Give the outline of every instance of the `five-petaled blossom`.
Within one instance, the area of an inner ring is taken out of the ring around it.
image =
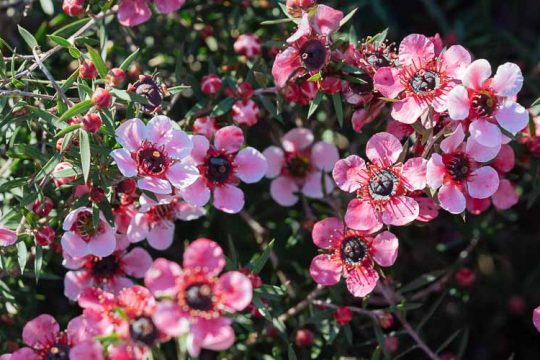
[[[347,228],[342,221],[335,217],[330,217],[316,223],[313,229],[312,236],[313,241],[317,247],[327,250],[326,253],[317,255],[311,262],[310,273],[313,279],[319,284],[328,286],[337,284],[343,276],[349,292],[358,297],[363,297],[372,292],[379,278],[379,274],[374,268],[374,263],[386,267],[393,265],[398,253],[398,240],[396,236],[387,230],[376,235]]]
[[[523,76],[519,67],[512,63],[506,63],[498,67],[496,74],[491,78],[491,66],[487,60],[480,59],[471,63],[464,72],[461,78],[462,84],[455,87],[448,95],[448,113],[451,119],[456,120],[470,119],[472,121],[468,128],[472,138],[482,145],[489,147],[498,147],[504,140],[498,125],[510,133],[515,135],[527,125],[529,119],[529,115],[526,109],[513,100],[522,87],[523,83]]]
[[[196,167],[180,162],[191,152],[192,144],[187,134],[178,128],[172,120],[165,116],[155,116],[145,126],[141,119],[131,119],[124,122],[116,131],[116,140],[123,148],[112,150],[111,155],[115,160],[120,171],[125,177],[138,177],[137,185],[140,189],[150,191],[159,194],[170,194],[174,187],[181,189],[190,185],[197,179],[198,173]]]
[[[213,204],[215,208],[228,213],[237,213],[244,207],[244,195],[242,191],[237,185],[242,181],[246,183],[254,183],[259,181],[265,174],[267,167],[266,159],[259,151],[251,147],[240,149],[245,140],[242,130],[235,126],[226,126],[215,132],[213,145],[211,145],[206,137],[198,135],[192,136],[193,148],[189,162],[194,164],[198,167],[200,174],[199,178],[191,185],[179,191],[184,200],[196,206],[204,206],[210,199],[211,193],[213,193]]]
[[[331,51],[329,47],[331,35],[338,30],[341,21],[343,17],[343,13],[325,5],[318,5],[314,12],[304,13],[297,30],[294,34],[287,39],[288,47],[276,56],[272,69],[272,74],[276,84],[280,88],[284,87],[289,79],[302,76],[306,74],[313,74],[317,73],[327,65],[331,58]]]
[[[149,6],[150,1],[144,0],[122,0],[119,2],[118,15],[118,20],[121,25],[130,27],[139,25],[149,20],[152,16],[152,12]],[[185,2],[185,0],[153,0],[152,2],[159,13],[167,14],[177,11]]]
[[[93,212],[91,208],[85,207],[81,207],[70,212],[64,220],[63,225],[64,234],[61,239],[61,244],[64,251],[72,257],[81,257],[89,255],[104,257],[111,255],[115,249],[116,243],[115,230],[107,221],[101,211],[99,213],[99,218],[97,222],[97,226],[94,225]]]
[[[415,197],[410,196],[411,192],[424,189],[426,184],[426,160],[420,157],[411,158],[404,163],[397,162],[404,148],[396,137],[388,133],[382,132],[371,137],[366,146],[366,156],[372,162],[367,164],[363,159],[356,155],[352,155],[337,162],[332,173],[337,185],[345,192],[356,192],[356,198],[350,201],[345,216],[345,223],[351,228],[364,231],[378,229],[384,224],[399,226],[405,225],[416,219],[419,214],[419,205]]]
[[[272,198],[279,204],[283,206],[293,206],[298,200],[298,192],[308,197],[318,199],[324,197],[323,186],[323,180],[326,192],[331,192],[334,187],[333,180],[325,173],[331,171],[339,157],[338,151],[335,145],[321,141],[313,144],[314,138],[312,131],[305,128],[294,128],[282,137],[282,148],[275,146],[271,146],[262,152],[268,161],[268,168],[265,175],[269,178],[273,178],[270,190]]]
[[[71,270],[66,273],[64,280],[64,294],[71,300],[76,300],[81,292],[84,288],[98,287],[117,295],[124,288],[128,288],[133,286],[133,282],[128,277],[142,278],[152,263],[152,258],[148,252],[142,248],[136,247],[127,252],[128,242],[124,235],[117,235],[117,246],[114,252],[110,256],[101,257],[90,255],[79,257],[73,257],[66,253],[64,255],[63,265],[67,268]]]
[[[197,219],[206,213],[205,208],[194,206],[184,201],[180,196],[176,195],[171,196],[167,195],[157,195],[157,201],[143,194],[139,199],[140,209],[132,218],[127,229],[127,237],[129,241],[134,243],[146,239],[151,247],[158,250],[165,250],[172,244],[174,236],[175,224],[176,220],[188,221]]]
[[[438,190],[438,199],[442,208],[453,214],[458,214],[464,211],[466,207],[466,194],[473,198],[482,199],[490,197],[497,191],[499,184],[499,177],[496,171],[490,166],[483,166],[478,163],[489,161],[498,154],[491,148],[483,147],[475,142],[471,137],[464,144],[465,134],[460,124],[455,131],[441,142],[442,155],[434,153],[427,164],[427,183],[430,188]]]
[[[159,303],[152,319],[158,329],[171,336],[187,336],[187,350],[193,356],[197,356],[202,348],[218,351],[227,349],[234,343],[235,335],[229,318],[225,314],[241,311],[250,304],[252,297],[252,284],[247,276],[237,271],[230,271],[218,276],[225,266],[226,261],[222,250],[216,242],[202,238],[194,241],[186,248],[183,257],[183,269],[176,263],[161,258],[156,260],[150,270],[146,273],[145,284],[157,298],[163,298]]]
[[[390,66],[379,68],[373,78],[375,88],[385,97],[400,100],[393,104],[391,115],[395,120],[405,123],[413,123],[431,107],[437,112],[441,113],[447,110],[447,95],[459,82],[459,77],[463,71],[471,62],[470,54],[461,45],[455,45],[442,52],[435,45],[433,40],[423,35],[417,34],[411,34],[403,39],[399,47],[399,65],[395,67]]]

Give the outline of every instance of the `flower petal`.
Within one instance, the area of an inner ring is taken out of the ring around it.
[[[482,88],[487,79],[491,76],[491,67],[488,61],[484,59],[479,59],[472,62],[463,73],[462,78],[463,85],[468,88],[476,90]]]
[[[137,175],[138,171],[136,162],[132,158],[130,152],[124,148],[118,149],[113,150],[110,154],[116,163],[118,168],[122,174],[127,177],[133,177]]]
[[[330,256],[325,254],[320,254],[313,258],[309,270],[312,277],[316,283],[327,286],[334,285],[338,283],[341,277],[342,271],[342,266],[339,264],[331,260]]]
[[[124,122],[116,129],[115,133],[117,142],[123,146],[128,152],[135,152],[138,148],[146,136],[146,128],[142,120],[137,118],[133,118]]]
[[[312,238],[315,245],[319,247],[324,249],[329,248],[332,244],[332,238],[338,234],[342,233],[345,229],[344,223],[340,219],[336,217],[331,217],[318,221],[314,226],[312,232]]]
[[[370,267],[366,268],[360,267],[349,273],[346,279],[346,284],[349,291],[353,296],[360,297],[364,297],[371,293],[375,287],[378,281],[379,277],[378,273],[374,269]]]
[[[499,66],[491,84],[491,86],[497,95],[507,97],[515,96],[522,88],[524,79],[521,70],[518,65],[508,62],[504,64]]]
[[[158,329],[169,336],[183,336],[189,329],[189,319],[187,314],[183,312],[179,305],[169,300],[165,300],[158,303],[155,313],[152,316],[152,320]]]
[[[183,264],[184,268],[195,268],[200,267],[207,273],[210,275],[216,275],[220,273],[225,266],[226,263],[222,248],[214,241],[204,238],[199,238],[188,245],[184,252],[183,259]]]
[[[184,5],[185,1],[186,0],[154,0],[154,3],[159,12],[162,13],[166,14],[171,13],[176,11]]]
[[[417,121],[420,116],[427,110],[427,106],[425,104],[421,104],[416,101],[414,97],[407,97],[398,102],[394,103],[392,108],[391,115],[394,120],[407,124],[412,124]]]
[[[340,26],[340,22],[343,18],[343,12],[322,4],[317,5],[317,9],[315,13],[311,19],[311,23],[314,28],[318,33],[323,35],[328,36],[338,30]]]
[[[214,199],[213,203],[214,207],[224,212],[229,213],[237,213],[241,211],[244,206],[245,201],[244,198],[244,194],[242,190],[235,186],[226,184],[226,185],[221,186],[214,189]]]
[[[394,164],[398,159],[403,149],[402,145],[397,138],[389,133],[382,132],[374,135],[369,139],[366,145],[366,156],[370,159],[372,163],[385,166]]]
[[[123,267],[124,272],[128,275],[133,277],[140,278],[144,277],[146,272],[152,265],[152,258],[148,252],[142,248],[136,247],[126,254],[122,256],[121,260]]]
[[[510,100],[506,100],[501,106],[497,112],[495,116],[498,123],[506,130],[515,135],[527,126],[529,119],[529,112],[521,105],[517,103]]]
[[[172,136],[170,140],[165,147],[168,156],[174,159],[181,160],[189,155],[192,151],[193,145],[188,135],[184,131],[176,129],[172,129]]]
[[[191,185],[187,187],[181,191],[182,198],[189,203],[195,206],[203,206],[208,203],[211,195],[210,189],[207,187],[205,179],[201,177]]]
[[[42,314],[28,322],[23,329],[22,337],[24,342],[29,346],[36,349],[45,348],[51,344],[54,344],[58,335],[59,335],[60,327],[57,321],[50,315],[46,314]]]
[[[280,52],[275,58],[274,63],[272,67],[272,74],[277,87],[282,88],[287,84],[287,82],[291,76],[297,72],[301,65],[299,54],[299,51],[293,47],[287,47],[284,51]]]
[[[220,276],[216,284],[217,292],[223,296],[223,304],[233,311],[242,311],[251,303],[253,291],[251,282],[247,276],[237,271],[231,271]]]
[[[494,159],[500,150],[501,147],[500,142],[498,145],[491,147],[484,146],[480,144],[473,137],[469,137],[466,144],[466,153],[472,157],[475,161],[480,162],[486,162]]]
[[[282,139],[282,144],[285,151],[290,152],[294,152],[304,150],[312,144],[314,140],[314,136],[311,130],[304,128],[294,128],[285,134]]]
[[[238,151],[244,142],[244,136],[242,131],[239,127],[233,126],[227,126],[220,129],[215,133],[214,138],[214,144],[217,150],[222,150],[228,153],[234,153]]]
[[[404,89],[399,77],[399,69],[392,67],[380,67],[374,75],[373,80],[373,84],[374,88],[380,92],[384,96],[392,99],[397,97]]]
[[[376,227],[381,222],[380,217],[377,213],[373,205],[368,201],[363,201],[356,199],[354,199],[349,202],[346,213],[344,219],[347,226],[353,229],[358,230],[368,230]]]
[[[410,159],[406,161],[402,168],[401,177],[404,179],[406,188],[410,191],[421,190],[425,188],[426,182],[427,160],[420,157],[416,157]]]
[[[470,196],[474,198],[481,199],[487,198],[493,195],[497,190],[499,186],[499,177],[496,171],[490,166],[483,166],[473,171],[467,183],[467,188]]]
[[[337,161],[333,170],[333,178],[339,188],[344,191],[349,192],[355,192],[361,185],[367,181],[366,166],[365,161],[357,155],[351,155],[346,158]]]
[[[314,144],[311,153],[311,160],[316,167],[321,170],[326,171],[331,171],[339,158],[338,148],[334,145],[326,142],[321,141]]]
[[[519,195],[511,182],[507,179],[500,179],[499,184],[497,191],[493,194],[492,199],[494,205],[497,209],[501,210],[505,210],[510,208],[516,204],[519,200]]]
[[[144,0],[121,0],[119,4],[118,15],[118,19],[121,25],[130,27],[139,25],[145,22],[151,18],[152,14],[147,2]]]
[[[462,192],[457,186],[453,185],[442,185],[439,190],[438,197],[440,203],[442,208],[453,214],[460,214],[465,210],[466,206],[466,201],[465,197]]]
[[[281,172],[284,165],[284,154],[283,150],[276,146],[270,146],[262,152],[267,161],[267,166],[266,177],[270,178],[274,178],[278,176]]]
[[[399,62],[402,66],[406,66],[416,64],[416,65],[423,64],[427,60],[432,60],[435,56],[435,48],[433,42],[425,36],[420,34],[412,34],[405,37],[401,42],[399,46]]]
[[[179,189],[183,189],[191,185],[200,178],[199,170],[195,166],[178,162],[176,162],[169,168],[166,174],[168,180],[175,188]]]
[[[434,153],[430,159],[427,164],[426,173],[426,180],[427,184],[430,188],[435,189],[439,188],[442,184],[446,170],[444,165],[442,161],[442,158],[440,154]]]
[[[175,226],[173,222],[164,220],[156,224],[151,227],[147,237],[147,241],[151,247],[157,250],[164,250],[170,247],[174,239]]]
[[[415,220],[419,213],[419,207],[417,202],[413,198],[406,196],[393,196],[387,204],[382,213],[382,219],[383,223],[389,225],[402,226],[407,224]]]
[[[177,291],[176,284],[182,273],[181,267],[177,263],[161,258],[157,258],[145,274],[144,279],[145,286],[157,297],[172,297],[176,295]]]
[[[461,85],[457,85],[448,93],[447,100],[447,107],[449,116],[453,120],[462,120],[466,119],[469,115],[470,106],[468,94],[467,89]]]
[[[460,78],[462,74],[467,67],[471,62],[471,55],[463,46],[459,45],[453,45],[448,48],[440,57],[440,61],[445,70],[447,76],[454,78]]]
[[[489,121],[483,119],[479,119],[472,122],[469,126],[469,131],[472,138],[481,145],[488,147],[493,147],[500,146],[501,142],[501,132],[498,126],[489,122]]]
[[[157,115],[151,119],[148,123],[146,127],[146,139],[152,143],[158,146],[165,146],[172,140],[173,136],[174,124],[170,118],[166,116],[162,115]]]
[[[372,243],[372,247],[373,251],[372,256],[375,262],[382,266],[388,267],[394,264],[398,254],[398,250],[399,242],[397,237],[392,233],[388,231],[384,231],[376,236]]]
[[[137,180],[137,185],[139,189],[144,190],[150,191],[156,194],[169,194],[173,191],[170,183],[168,180],[157,178],[149,177],[145,177]]]
[[[261,180],[266,172],[268,167],[266,158],[257,150],[251,147],[247,147],[238,152],[238,153],[234,160],[234,164],[237,168],[236,174],[243,182],[248,183],[255,183]]]
[[[17,236],[16,232],[12,230],[0,225],[0,246],[9,246],[14,244],[17,240]]]
[[[271,197],[280,205],[286,207],[294,205],[298,200],[298,196],[296,195],[299,191],[299,188],[293,178],[286,176],[281,176],[271,181],[270,191]]]
[[[462,145],[465,138],[465,134],[461,125],[461,123],[449,136],[442,141],[440,146],[442,151],[445,153],[450,153],[454,152]]]
[[[149,230],[149,227],[147,215],[143,213],[136,213],[133,217],[128,227],[126,235],[129,241],[133,243],[141,241],[147,238]]]

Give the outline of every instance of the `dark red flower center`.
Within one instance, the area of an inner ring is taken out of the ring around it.
[[[392,170],[385,169],[377,172],[370,177],[368,185],[368,190],[371,197],[375,200],[387,200],[396,193],[399,183],[399,178]]]
[[[147,141],[146,140],[138,150],[136,154],[136,161],[138,166],[139,174],[157,177],[162,175],[168,170],[170,163],[169,159],[163,147],[159,147]]]
[[[313,39],[305,42],[300,49],[300,58],[303,65],[308,71],[316,71],[321,69],[326,62],[327,54],[327,50],[324,44],[317,40]]]
[[[304,178],[308,174],[311,169],[311,161],[309,157],[298,153],[292,155],[287,159],[286,164],[286,168],[289,173],[293,176],[299,178]]]
[[[457,182],[461,182],[467,179],[471,173],[471,163],[468,157],[465,153],[459,152],[449,154],[443,154],[442,159],[448,175],[450,176],[452,180]]]
[[[81,212],[78,216],[71,229],[73,231],[77,233],[84,240],[88,241],[92,237],[102,231],[100,223],[97,229],[94,227],[92,214],[88,212]]]
[[[433,92],[438,89],[441,83],[441,78],[438,72],[431,70],[421,69],[414,74],[409,80],[411,89],[417,94],[422,95]]]
[[[196,283],[189,286],[185,291],[185,296],[186,302],[189,307],[194,310],[204,311],[208,311],[212,309],[213,305],[213,295],[212,288],[208,284],[202,283]]]
[[[94,262],[91,271],[93,276],[101,278],[108,278],[114,275],[118,271],[119,267],[119,263],[117,257],[114,255],[109,255],[109,256],[101,258]]]
[[[497,106],[497,100],[493,93],[488,90],[484,90],[480,90],[475,93],[472,97],[471,104],[477,115],[485,117],[492,116]]]
[[[130,336],[133,341],[141,343],[150,347],[155,344],[159,336],[159,332],[155,326],[151,318],[145,316],[141,316],[134,319],[130,322]]]
[[[228,180],[232,173],[233,167],[230,160],[224,155],[222,153],[221,155],[211,156],[207,159],[206,164],[207,169],[206,174],[207,179],[215,183],[224,183]]]
[[[69,354],[70,348],[68,345],[62,344],[54,344],[48,351],[44,356],[44,360],[68,360],[70,359]]]
[[[341,258],[346,262],[351,265],[355,265],[360,263],[368,254],[368,248],[366,244],[360,237],[356,236],[351,236],[346,238],[342,241],[341,248]]]

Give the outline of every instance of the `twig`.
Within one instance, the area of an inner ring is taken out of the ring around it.
[[[305,299],[301,301],[293,307],[289,309],[278,317],[278,320],[285,321],[291,317],[292,317],[301,311],[309,305],[318,297],[325,287],[322,285],[318,285],[315,289],[307,295]]]
[[[353,312],[354,312],[367,316],[376,321],[380,320],[379,319],[379,314],[383,314],[383,311],[379,310],[370,310],[357,307],[353,306],[345,306]],[[316,300],[312,301],[313,306],[314,305],[338,310],[341,306],[319,300]]]
[[[35,93],[31,92],[16,90],[0,90],[0,96],[11,96],[30,97],[39,98],[47,100],[55,100],[55,96],[51,95]]]
[[[41,60],[39,56],[37,47],[36,46],[33,50],[34,57],[37,64],[39,68],[51,83],[54,88],[59,96],[61,97],[66,106],[71,107],[73,104],[66,96],[64,92],[60,86],[59,86],[55,80],[52,75],[44,65]]]

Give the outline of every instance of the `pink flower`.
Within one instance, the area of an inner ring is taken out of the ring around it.
[[[193,145],[186,133],[181,130],[167,116],[156,116],[150,120],[146,127],[140,119],[127,120],[116,129],[116,139],[123,147],[112,151],[111,155],[116,162],[121,173],[127,177],[139,177],[137,184],[140,189],[149,191],[159,194],[170,194],[173,186],[179,189],[187,187],[197,180],[198,172],[195,167],[181,162],[182,159],[189,155]]]
[[[253,58],[261,54],[261,40],[257,35],[253,34],[241,34],[236,40],[233,46],[235,53],[245,56],[248,58]]]
[[[175,224],[176,219],[187,221],[196,219],[206,214],[204,208],[194,206],[183,201],[180,196],[158,196],[159,203],[143,194],[139,199],[140,207],[139,212],[133,216],[127,230],[127,238],[133,243],[147,239],[151,247],[158,250],[165,250],[173,243]]]
[[[502,134],[497,124],[514,135],[524,128],[528,123],[529,115],[525,108],[513,100],[522,87],[523,83],[523,76],[519,67],[515,64],[509,63],[499,66],[495,75],[491,77],[491,67],[488,61],[480,59],[471,63],[466,69],[461,78],[463,85],[456,86],[448,95],[447,105],[450,118],[454,120],[472,119],[472,123],[468,126],[472,137],[483,146],[492,147],[500,145]]]
[[[287,101],[295,103],[299,105],[304,106],[310,103],[315,97],[317,95],[318,89],[316,82],[310,81],[303,81],[298,84],[294,82],[289,82],[283,90],[283,95]]]
[[[250,100],[239,100],[233,105],[232,110],[232,114],[233,120],[236,124],[241,125],[245,125],[249,127],[253,126],[258,122],[259,116],[259,108],[257,104],[253,100],[249,99]]]
[[[215,118],[209,116],[206,116],[195,119],[192,128],[194,133],[200,135],[204,136],[210,140],[213,136],[218,129],[219,131],[219,126],[218,126]]]
[[[428,163],[427,170],[427,183],[431,189],[438,189],[438,199],[442,208],[454,214],[458,214],[464,211],[466,207],[465,193],[476,199],[486,199],[493,195],[499,186],[499,177],[496,171],[490,166],[482,166],[478,163],[490,160],[496,155],[491,148],[485,148],[475,142],[471,137],[465,145],[464,141],[465,135],[460,124],[453,133],[441,142],[442,155],[434,153]]]
[[[437,112],[441,113],[447,110],[447,104],[446,100],[448,93],[458,82],[458,78],[463,71],[471,62],[470,54],[462,47],[458,45],[452,46],[439,55],[432,40],[422,35],[412,34],[403,39],[399,47],[399,64],[396,68],[390,66],[379,68],[374,76],[374,86],[382,95],[388,98],[398,98],[399,102],[394,102],[391,115],[394,119],[401,122],[412,124],[425,112],[431,107]]]
[[[319,284],[327,286],[337,284],[343,275],[350,293],[358,297],[363,297],[371,293],[380,277],[374,267],[374,262],[381,266],[387,267],[393,265],[396,259],[398,251],[398,238],[388,230],[373,236],[363,232],[346,228],[342,221],[335,217],[330,217],[315,223],[312,234],[313,242],[320,248],[327,250],[324,254],[317,255],[312,261],[310,267],[310,273],[313,279]]]
[[[149,2],[145,0],[122,0],[119,2],[118,19],[121,25],[130,27],[139,25],[149,20],[152,14],[151,10],[148,6]],[[184,4],[185,0],[155,0],[154,3],[158,11],[158,12],[166,14],[177,11]]]
[[[540,306],[536,308],[535,308],[533,312],[533,323],[538,332],[540,332]]]
[[[314,138],[313,134],[308,128],[294,128],[282,137],[282,147],[270,146],[263,153],[268,162],[268,168],[266,172],[266,176],[273,179],[270,190],[272,198],[282,206],[293,206],[298,200],[298,192],[308,197],[320,199],[324,196],[322,182],[324,178],[326,193],[332,192],[334,185],[332,179],[325,173],[330,171],[339,158],[338,149],[332,144],[320,141],[313,144]]]
[[[228,213],[237,213],[244,207],[244,193],[236,186],[242,181],[246,183],[256,183],[263,177],[267,167],[266,158],[258,151],[251,147],[240,148],[245,140],[242,130],[235,126],[228,126],[220,129],[215,133],[214,144],[210,145],[208,139],[199,135],[194,135],[192,139],[193,143],[193,148],[190,161],[198,167],[200,174],[199,178],[191,185],[179,191],[184,200],[196,206],[204,206],[210,199],[211,193],[213,193],[213,203],[215,208]]]
[[[111,255],[116,247],[115,230],[109,224],[100,210],[97,228],[94,227],[93,221],[92,208],[82,207],[70,212],[64,220],[63,225],[64,234],[61,239],[62,248],[68,254],[73,257],[81,257],[89,255],[104,257]]]
[[[229,318],[224,314],[237,312],[244,309],[250,304],[252,297],[252,286],[248,277],[237,271],[228,272],[218,277],[225,266],[226,261],[222,250],[216,242],[202,238],[194,241],[186,249],[183,256],[183,269],[177,264],[162,258],[155,261],[151,269],[146,273],[145,283],[155,296],[165,298],[158,304],[157,309],[152,318],[157,327],[165,333],[171,336],[187,336],[187,347],[190,354],[196,357],[202,348],[218,351],[227,349],[234,343],[235,335]]]
[[[71,270],[67,272],[64,280],[64,294],[71,300],[76,300],[81,292],[84,288],[98,287],[103,289],[116,295],[124,288],[133,287],[133,282],[127,277],[142,278],[152,263],[152,258],[147,251],[141,248],[134,248],[128,252],[127,247],[130,243],[121,236],[117,236],[119,237],[116,249],[111,255],[104,257],[99,257],[90,255],[82,257],[72,257],[68,254],[64,254],[64,266]]]
[[[0,246],[9,246],[15,244],[17,240],[17,236],[16,232],[4,226],[0,225]]]
[[[360,156],[352,155],[337,162],[333,171],[333,176],[336,183],[344,192],[356,192],[356,198],[349,202],[345,218],[345,222],[348,227],[363,231],[380,228],[383,224],[399,226],[405,225],[416,219],[419,214],[419,205],[415,198],[410,196],[411,192],[424,189],[426,184],[426,160],[419,157],[411,158],[403,164],[397,162],[403,149],[398,139],[389,133],[382,132],[371,137],[366,146],[366,155],[371,162],[367,164]]]
[[[329,63],[330,59],[329,38],[339,27],[340,22],[343,17],[343,13],[325,5],[318,5],[312,16],[307,13],[304,13],[297,30],[292,36],[287,39],[288,47],[283,51],[277,55],[272,68],[272,72],[276,85],[281,88],[285,86],[288,80],[294,77],[300,77],[306,74],[313,74],[317,73]]]
[[[11,355],[10,360],[37,360],[60,359],[66,359],[70,358],[71,352],[81,344],[84,346],[89,343],[96,343],[85,338],[81,318],[75,318],[69,322],[66,332],[60,332],[60,327],[56,320],[51,316],[47,314],[43,314],[30,321],[24,326],[22,335],[24,343],[28,346],[18,350]],[[86,353],[84,356],[76,358],[83,360],[102,360],[103,357],[101,353],[96,354]]]

